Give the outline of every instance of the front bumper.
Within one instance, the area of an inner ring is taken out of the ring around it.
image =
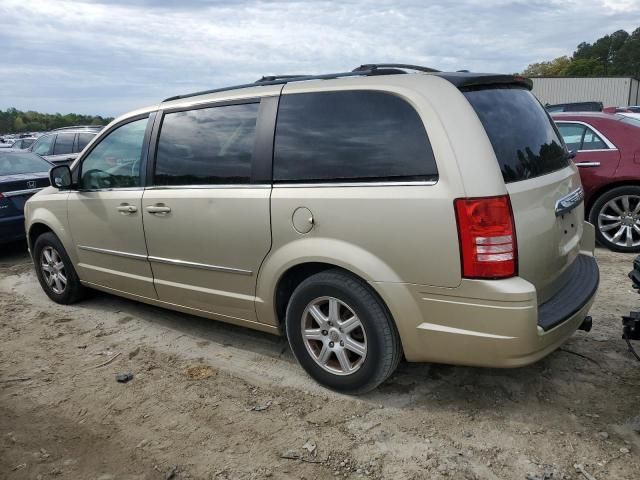
[[[594,258],[588,255],[580,255],[575,262],[566,285],[545,304],[538,306],[535,287],[524,279],[517,277],[498,281],[464,280],[457,289],[436,289],[417,285],[378,283],[374,285],[387,303],[393,315],[400,334],[406,359],[415,362],[432,362],[491,367],[516,367],[533,363],[555,350],[571,336],[586,317],[595,297],[598,283],[598,268]],[[577,281],[581,287],[576,294]]]

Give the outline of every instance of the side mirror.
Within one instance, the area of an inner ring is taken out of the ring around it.
[[[49,173],[49,177],[51,185],[57,188],[62,190],[70,188],[72,184],[72,178],[71,171],[68,165],[59,165],[52,168]]]

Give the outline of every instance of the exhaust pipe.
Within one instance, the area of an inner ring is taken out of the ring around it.
[[[583,321],[577,329],[582,330],[589,333],[592,327],[592,317],[590,316],[586,316]]]

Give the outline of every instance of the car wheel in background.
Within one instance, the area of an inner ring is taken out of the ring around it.
[[[33,254],[33,259],[38,279],[45,293],[54,301],[61,304],[70,304],[78,301],[85,295],[85,289],[81,284],[71,261],[57,236],[50,231],[39,236],[34,243]]]
[[[622,252],[640,252],[640,186],[621,186],[606,192],[597,199],[590,212],[590,221],[596,228],[596,236],[599,243],[613,251]]]
[[[331,389],[347,394],[363,394],[375,388],[389,377],[397,367],[402,351],[398,333],[385,307],[368,285],[363,281],[341,270],[331,269],[314,275],[306,279],[293,292],[286,311],[286,329],[290,345],[296,358],[303,368],[319,383]]]

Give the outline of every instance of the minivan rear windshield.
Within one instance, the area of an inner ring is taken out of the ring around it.
[[[505,182],[516,182],[544,175],[563,168],[569,165],[569,158],[555,127],[544,109],[530,91],[522,88],[488,88],[463,92],[476,112],[486,131],[494,150]]]

